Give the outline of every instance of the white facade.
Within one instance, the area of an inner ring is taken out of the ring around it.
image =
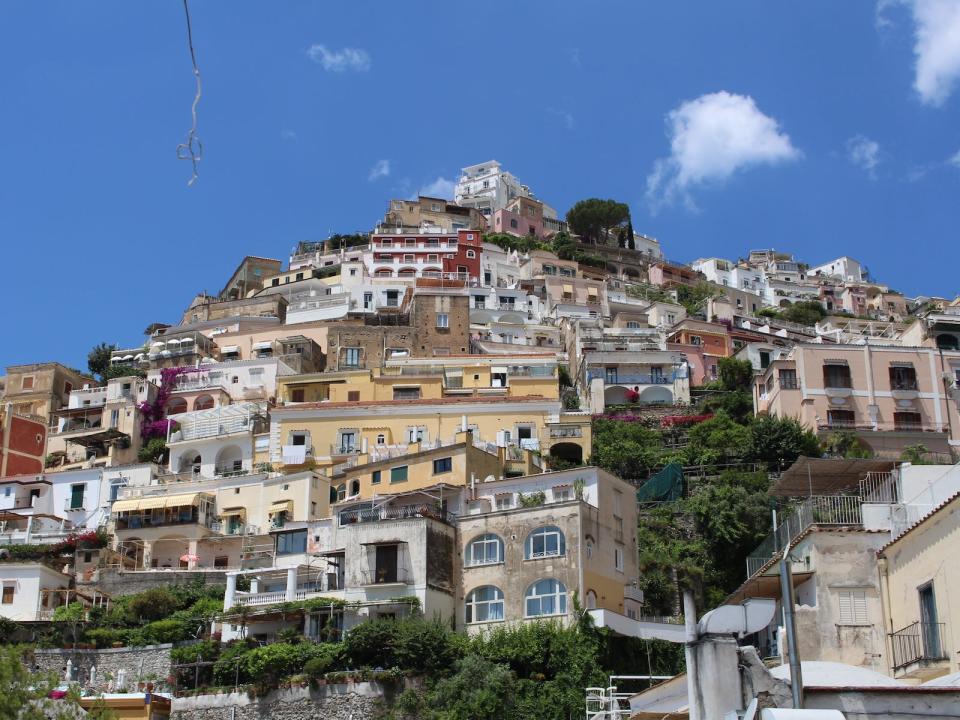
[[[861,283],[866,281],[864,269],[860,262],[848,256],[843,256],[817,266],[809,268],[808,276],[825,276],[840,279],[847,282]]]
[[[254,434],[267,432],[263,406],[256,403],[240,403],[235,405],[223,406],[212,409],[171,415],[170,419],[176,422],[179,427],[170,433],[167,444],[170,450],[169,465],[171,472],[187,472],[206,478],[252,473],[255,448]],[[264,433],[263,442],[268,445],[268,438]]]
[[[0,587],[2,587],[2,598],[0,598],[0,616],[16,621],[32,622],[44,619],[44,596],[52,597],[50,603],[61,604],[58,596],[65,593],[51,593],[43,591],[67,591],[70,585],[70,577],[38,563],[2,563],[0,567]]]
[[[492,161],[463,168],[454,191],[456,203],[462,206],[478,208],[488,218],[497,210],[505,209],[509,202],[518,197],[534,197],[528,187],[522,184],[510,173],[502,169],[500,162]],[[543,208],[546,216],[547,207]]]
[[[206,364],[177,376],[172,392],[179,393],[210,391],[214,404],[219,404],[219,394],[213,391],[221,390],[229,396],[231,401],[235,403],[246,400],[264,398],[275,395],[276,391],[276,379],[280,362],[277,358],[266,357],[247,360],[235,360]],[[156,384],[160,384],[160,370],[155,370],[148,373],[148,378]],[[236,347],[224,344],[222,352]],[[270,346],[269,351],[272,355],[272,343],[264,343]],[[266,353],[267,349],[260,351]]]

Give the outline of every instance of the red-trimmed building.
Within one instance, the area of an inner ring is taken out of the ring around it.
[[[0,477],[43,473],[47,429],[46,424],[41,417],[19,414],[12,409],[12,404],[0,409]]]
[[[480,256],[482,249],[482,235],[480,231],[462,229],[454,233],[374,233],[371,238],[371,249],[368,261],[368,271],[371,276],[385,278],[456,277],[466,280],[478,280],[480,276]]]

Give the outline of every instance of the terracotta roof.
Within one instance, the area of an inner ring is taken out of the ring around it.
[[[898,536],[880,548],[877,552],[879,556],[888,548],[904,537],[909,533],[924,523],[945,508],[951,504],[960,497],[959,491],[946,499],[924,516],[910,526]]]
[[[527,395],[525,396],[506,397],[500,396],[460,397],[428,399],[384,400],[345,402],[323,402],[301,403],[285,406],[276,409],[276,411],[310,409],[336,409],[366,407],[428,406],[441,405],[474,404],[478,403],[491,404],[497,404],[507,402],[528,402],[545,401],[560,402],[558,400],[539,395]]]

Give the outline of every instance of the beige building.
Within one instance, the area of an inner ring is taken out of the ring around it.
[[[585,609],[605,608],[633,618],[639,617],[641,596],[636,587],[637,580],[635,487],[597,468],[586,468],[478,483],[467,489],[465,511],[458,519],[459,540],[462,571],[457,626],[475,633],[501,624],[541,619],[558,619],[564,623],[573,621],[575,602]]]
[[[771,364],[757,378],[753,392],[756,413],[798,418],[806,427],[825,435],[837,430],[851,430],[878,456],[897,458],[906,446],[922,444],[932,452],[949,459],[960,447],[960,400],[951,381],[960,371],[960,352],[940,351],[927,347],[799,344]]]
[[[454,232],[461,229],[486,230],[487,222],[483,215],[478,209],[463,207],[444,199],[419,196],[414,200],[395,199],[388,202],[388,208],[383,220],[380,224],[384,230],[419,231]]]
[[[70,394],[73,390],[96,384],[93,378],[55,362],[13,366],[8,367],[2,402],[12,404],[15,411],[22,415],[34,415],[44,418],[49,424],[53,419],[53,412],[69,405]]]
[[[890,673],[895,677],[922,681],[960,671],[960,575],[957,571],[957,558],[960,553],[960,494],[956,494],[894,540],[881,548],[879,554],[880,579],[889,646],[887,656]]]

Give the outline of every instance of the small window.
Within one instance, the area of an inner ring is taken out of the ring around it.
[[[441,329],[445,329],[449,328],[449,315],[446,313],[436,313],[436,327]]]
[[[798,387],[796,371],[795,369],[781,369],[779,372],[779,381],[782,389],[797,389]]]
[[[466,252],[466,258],[469,259],[475,259],[476,257],[476,252],[473,250],[469,250],[469,248]]]
[[[503,510],[512,509],[514,502],[513,493],[508,493],[506,494],[500,494],[496,496],[495,503],[496,510]]]
[[[393,387],[393,400],[416,400],[421,398],[421,391],[420,387]]]
[[[408,479],[408,466],[399,466],[397,467],[391,468],[390,473],[391,474],[390,481],[392,483],[406,482]]]
[[[348,391],[347,396],[348,394],[348,402],[358,402],[360,399],[360,391]]]
[[[637,321],[628,321],[625,326],[629,329],[639,329],[641,324]]]
[[[447,473],[452,471],[452,458],[449,457],[445,458],[440,458],[433,461],[433,475]]]
[[[867,608],[866,601],[866,594],[865,590],[838,590],[839,614],[839,624],[868,624]]]
[[[12,604],[14,600],[15,585],[11,584],[4,584],[2,594],[2,604]]]
[[[381,470],[374,470],[371,475],[371,484],[377,485],[381,483]]]
[[[624,551],[622,547],[614,547],[614,561],[615,569],[619,572],[624,572]]]
[[[21,389],[25,390],[34,389],[34,376],[23,376],[21,379]]]
[[[385,435],[381,433],[377,435],[376,440],[376,444],[381,446],[385,444]]]

